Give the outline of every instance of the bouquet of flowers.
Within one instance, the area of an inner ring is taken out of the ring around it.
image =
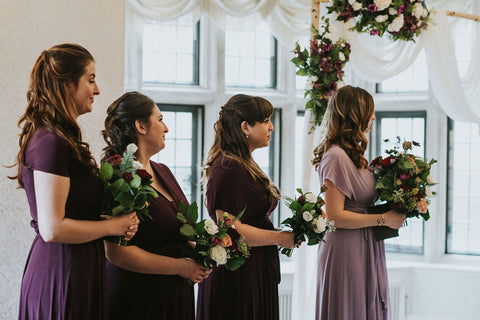
[[[367,32],[371,35],[377,35],[382,37],[385,32],[389,33],[389,37],[393,40],[415,41],[413,36],[418,36],[422,30],[428,27],[430,15],[430,11],[426,8],[424,0],[333,0],[327,9],[329,14],[334,13],[338,14],[336,19],[345,23],[347,29],[359,32]]]
[[[343,68],[349,59],[350,51],[350,44],[338,36],[339,32],[331,26],[328,19],[321,18],[325,21],[322,33],[315,29],[313,29],[316,34],[315,39],[310,41],[310,54],[306,48],[302,50],[298,42],[293,52],[297,55],[291,60],[298,69],[297,75],[308,77],[305,95],[309,97],[305,107],[307,109],[311,109],[314,118],[314,122],[310,131],[311,133],[315,126],[320,125],[327,107],[328,101],[337,88],[337,83],[342,81],[344,73]]]
[[[370,166],[374,173],[376,181],[375,188],[379,195],[379,199],[388,203],[393,208],[405,214],[407,218],[416,217],[422,217],[426,222],[430,217],[428,206],[431,197],[436,194],[429,187],[435,184],[430,175],[431,166],[438,161],[433,159],[428,161],[407,152],[413,148],[411,147],[421,145],[416,142],[404,141],[402,144],[403,151],[398,150],[398,146],[386,151],[388,155],[386,158],[378,157],[373,160]],[[398,144],[402,143],[400,137],[396,137]]]
[[[326,187],[322,187],[319,195],[315,195],[310,192],[303,193],[299,187],[297,191],[300,195],[297,199],[286,198],[287,206],[292,210],[293,215],[282,222],[282,225],[290,227],[295,234],[294,241],[295,243],[307,241],[305,240],[308,239],[307,246],[315,245],[324,240],[325,235],[329,231],[335,231],[334,222],[335,221],[327,219],[321,207],[323,206],[325,202],[320,195],[322,193],[326,190]],[[289,257],[292,255],[293,249],[282,248],[281,253]]]
[[[210,219],[205,219],[197,222],[198,216],[198,207],[195,201],[187,208],[183,201],[179,206],[179,211],[176,218],[183,224],[180,228],[180,233],[188,241],[196,242],[194,247],[186,243],[183,248],[185,255],[208,269],[215,265],[218,266],[224,265],[226,269],[233,271],[237,270],[245,261],[250,255],[250,248],[246,243],[244,237],[239,234],[233,227],[229,227],[222,221],[216,222]],[[224,213],[224,219],[228,218],[228,213]],[[238,220],[243,213],[243,211],[237,217]]]
[[[148,210],[148,206],[152,199],[158,196],[157,192],[150,186],[152,182],[152,176],[145,170],[139,162],[135,161],[134,154],[137,149],[136,144],[129,144],[122,156],[118,155],[114,155],[101,165],[99,172],[99,177],[104,186],[105,192],[103,213],[111,216],[115,216],[127,214],[136,211],[138,217],[142,222],[147,218],[151,218]],[[119,245],[126,245],[127,243],[121,235],[110,240]]]

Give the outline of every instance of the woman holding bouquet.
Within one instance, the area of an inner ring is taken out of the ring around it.
[[[374,320],[389,319],[389,304],[387,272],[385,262],[384,242],[375,240],[371,226],[387,226],[394,229],[401,228],[406,216],[392,210],[381,215],[367,214],[367,207],[373,205],[377,197],[374,187],[375,182],[373,174],[368,168],[368,163],[364,155],[368,142],[366,136],[374,119],[374,104],[372,96],[366,91],[357,87],[346,86],[338,89],[329,102],[322,126],[326,127],[326,134],[321,143],[314,151],[313,164],[318,171],[321,185],[326,185],[325,198],[325,207],[328,218],[335,221],[336,232],[326,234],[326,242],[319,245],[318,258],[318,276],[316,318],[324,320],[357,319]]]
[[[106,220],[100,221],[103,188],[96,174],[98,169],[86,143],[82,141],[82,135],[77,122],[77,117],[92,110],[94,96],[100,94],[95,79],[95,64],[92,55],[84,48],[75,44],[61,44],[44,51],[36,61],[32,71],[27,96],[27,107],[19,122],[19,126],[23,124],[19,142],[20,148],[16,161],[18,171],[15,177],[26,193],[32,218],[31,225],[36,233],[27,261],[21,285],[19,319],[105,319],[105,256],[102,238],[106,236],[124,236],[127,240],[135,234],[139,222],[135,213]]]
[[[278,301],[278,284],[280,280],[279,259],[277,245],[287,248],[294,247],[294,234],[289,232],[275,232],[269,216],[275,208],[280,197],[280,193],[278,189],[253,160],[252,153],[255,149],[268,146],[273,126],[269,119],[273,113],[273,106],[264,98],[238,94],[229,99],[221,109],[219,118],[215,125],[215,140],[209,152],[205,167],[205,176],[207,180],[206,201],[209,214],[214,221],[224,210],[230,213],[230,221],[245,208],[244,215],[234,222],[234,226],[252,247],[251,255],[237,271],[229,271],[223,267],[215,267],[210,277],[199,286],[197,320],[235,319],[254,320],[273,320],[279,318]]]
[[[177,218],[178,206],[182,202],[188,205],[188,201],[171,171],[165,165],[148,160],[165,147],[165,135],[168,131],[161,112],[151,99],[137,92],[127,92],[109,106],[105,123],[105,128],[102,133],[107,146],[102,161],[106,161],[112,156],[122,154],[129,144],[134,143],[139,147],[135,154],[137,164],[149,173],[144,178],[153,179],[152,187],[158,192],[159,196],[153,199],[149,207],[150,219],[140,222],[139,230],[128,246],[118,246],[109,242],[105,242],[107,257],[110,261],[108,267],[109,319],[194,319],[194,288],[187,283],[186,279],[199,283],[209,275],[210,271],[193,261],[182,256],[181,251],[182,238],[179,231],[181,224]]]

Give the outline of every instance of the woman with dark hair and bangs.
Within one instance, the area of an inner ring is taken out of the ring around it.
[[[256,149],[268,146],[271,133],[274,129],[270,119],[273,113],[273,106],[264,98],[240,94],[232,97],[221,108],[218,121],[214,124],[215,137],[204,168],[204,177],[206,181],[206,203],[209,214],[212,219],[222,218],[224,212],[228,212],[229,217],[226,223],[234,225],[236,231],[245,238],[247,243],[252,247],[250,256],[237,271],[229,271],[222,266],[214,268],[212,273],[199,287],[197,311],[197,320],[209,320],[224,319],[226,315],[231,319],[244,320],[275,320],[279,318],[278,285],[280,278],[279,260],[277,245],[287,248],[294,248],[294,234],[286,231],[276,232],[269,217],[280,199],[280,191],[259,167],[252,157],[252,152]],[[245,209],[243,216],[237,221],[234,217]]]
[[[374,119],[374,102],[372,96],[365,90],[357,87],[345,86],[335,92],[328,104],[322,125],[326,132],[320,144],[314,151],[315,157],[312,162],[319,174],[321,185],[326,185],[325,198],[325,209],[328,218],[335,221],[336,232],[328,233],[325,238],[326,242],[319,245],[318,256],[317,296],[316,319],[329,320],[384,320],[390,318],[389,309],[388,284],[385,257],[384,242],[375,240],[371,226],[386,226],[396,229],[401,227],[405,219],[405,215],[391,210],[383,214],[367,214],[367,207],[372,206],[377,198],[373,173],[368,169],[368,162],[364,155],[368,142],[366,136]]]
[[[135,213],[100,221],[103,188],[96,174],[98,169],[89,149],[89,145],[83,141],[77,121],[78,116],[91,111],[94,97],[100,93],[95,81],[95,64],[92,55],[84,48],[75,44],[62,44],[43,51],[33,67],[27,97],[27,108],[18,123],[22,128],[19,141],[20,150],[15,163],[18,168],[17,175],[13,177],[26,192],[32,218],[31,225],[36,233],[27,261],[21,285],[19,313],[19,319],[106,319],[105,301],[106,277],[105,255],[102,237],[108,236],[124,236],[128,241],[136,233],[139,221]]]

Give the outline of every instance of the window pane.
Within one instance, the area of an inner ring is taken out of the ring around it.
[[[294,190],[291,191],[294,192],[296,188],[300,188],[303,181],[302,182],[303,171],[305,163],[302,163],[304,160],[302,156],[303,149],[304,133],[304,126],[305,112],[298,112],[296,117],[295,136],[295,179]]]
[[[413,92],[423,92],[428,91],[428,73],[424,51],[422,50],[412,65],[403,72],[382,82],[377,84],[377,93],[390,93]]]
[[[261,19],[250,17],[240,19],[232,18],[233,19],[226,28],[225,35],[225,82],[226,86],[243,87],[276,88],[276,39],[271,36],[269,29],[265,22]]]
[[[449,120],[449,144],[448,167],[448,216],[447,239],[447,253],[454,253],[480,255],[480,213],[478,209],[480,206],[480,169],[478,165],[478,161],[480,154],[480,134],[478,124],[465,123]]]
[[[374,133],[375,137],[377,154],[372,156],[372,158],[379,155],[386,156],[385,150],[390,149],[395,145],[397,136],[406,140],[419,142],[422,146],[413,148],[412,153],[425,158],[424,144],[425,146],[425,112],[376,112],[376,129]],[[385,243],[387,251],[398,252],[423,253],[423,220],[413,218],[407,220],[408,226],[399,229],[399,237],[389,239],[385,240]],[[389,139],[389,142],[384,142],[385,139]]]
[[[177,20],[162,22],[145,21],[143,36],[143,81],[148,83],[198,84],[198,47],[199,23],[192,23],[190,19],[184,17]]]

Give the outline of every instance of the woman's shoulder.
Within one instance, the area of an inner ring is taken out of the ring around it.
[[[325,153],[322,158],[322,160],[333,159],[342,159],[349,158],[345,150],[338,145],[334,144],[329,147]]]
[[[246,170],[245,166],[238,160],[234,158],[228,156],[220,155],[212,164],[212,171],[219,172],[227,172],[244,171]]]
[[[152,167],[156,172],[161,174],[164,173],[173,176],[173,174],[169,167],[163,163],[157,162],[150,160],[150,163]]]
[[[57,134],[45,128],[40,128],[35,131],[30,141],[30,144],[34,144],[36,143],[44,145],[42,146],[53,145],[61,145],[67,147],[68,147],[68,143],[66,142],[64,138],[61,137]]]

